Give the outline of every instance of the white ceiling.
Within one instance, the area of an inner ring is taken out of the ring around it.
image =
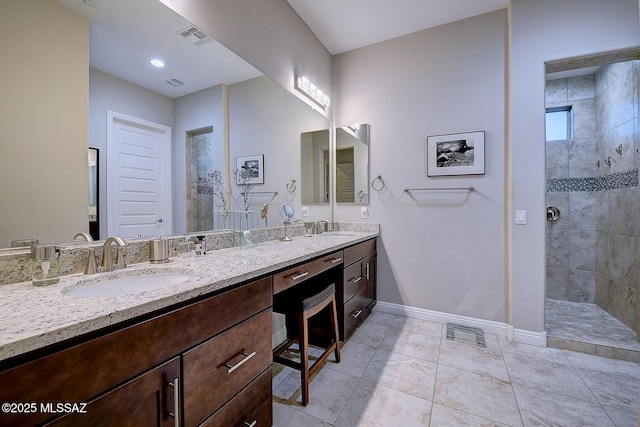
[[[200,46],[195,46],[176,33],[190,26],[192,24],[157,0],[92,0],[96,7],[89,7],[81,0],[57,0],[61,3],[90,18],[90,66],[138,85],[170,97],[176,97],[221,84],[232,84],[262,75],[258,70],[214,40]],[[149,64],[152,58],[162,59],[166,64],[164,68],[156,68]],[[165,80],[175,78],[185,82],[184,86],[178,87],[170,86]]]
[[[259,71],[214,40],[199,47],[194,46],[175,33],[188,27],[190,23],[157,0],[57,0],[63,4],[90,18],[90,66],[170,97],[177,97],[220,84],[231,84],[262,75]],[[509,0],[287,0],[332,54],[336,54],[428,28],[506,7]],[[149,61],[154,58],[162,59],[167,66],[160,69],[152,67]],[[174,87],[164,81],[175,78],[184,82],[184,86]]]
[[[332,55],[337,54],[379,42],[462,19],[494,11],[507,7],[509,0],[288,0],[289,3],[302,18]]]

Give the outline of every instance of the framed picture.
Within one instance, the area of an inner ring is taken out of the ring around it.
[[[473,132],[428,136],[426,143],[426,151],[427,177],[438,176],[461,175],[480,175],[485,173],[484,161],[485,147],[485,131],[478,131]]]
[[[236,178],[236,182],[238,185],[259,184],[264,184],[264,155],[255,155],[251,156],[237,157],[236,162],[237,171]]]

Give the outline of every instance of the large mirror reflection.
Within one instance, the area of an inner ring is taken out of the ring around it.
[[[3,4],[0,11],[7,24],[0,35],[20,34],[19,28],[38,28],[36,35],[3,45],[3,72],[9,82],[2,85],[3,108],[0,118],[3,153],[0,164],[3,200],[0,247],[8,247],[12,239],[37,238],[42,242],[69,243],[77,232],[90,232],[87,217],[87,146],[98,148],[99,162],[97,217],[100,238],[110,235],[129,237],[202,231],[224,226],[216,223],[217,210],[244,210],[259,213],[263,205],[289,203],[299,212],[301,194],[288,184],[301,179],[299,138],[304,130],[330,127],[327,119],[156,0],[91,2],[97,7],[90,7],[80,0],[26,0],[11,5]],[[248,187],[233,177],[239,157],[263,155],[264,182]],[[167,149],[150,154],[157,138],[148,129],[157,126],[165,131]],[[252,223],[256,226],[279,224],[277,209],[270,210],[267,218]],[[164,61],[162,69],[150,66],[152,58]],[[122,193],[137,194],[136,198],[121,199]],[[216,201],[216,194],[228,197],[224,202]],[[128,218],[136,218],[141,224],[129,224]],[[114,139],[122,149],[113,149]],[[138,175],[127,175],[133,169]]]

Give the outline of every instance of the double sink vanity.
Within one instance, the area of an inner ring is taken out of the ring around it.
[[[61,426],[81,425],[236,426],[272,426],[271,366],[272,362],[272,306],[279,293],[293,286],[302,286],[319,278],[336,282],[340,340],[347,339],[371,311],[376,301],[376,250],[377,226],[363,227],[307,237],[299,236],[288,242],[269,240],[253,245],[214,250],[202,256],[179,256],[162,265],[139,263],[119,271],[88,276],[77,274],[62,277],[58,284],[46,287],[33,287],[29,281],[0,286],[0,379],[5,386],[0,389],[0,402],[4,403],[0,418],[0,424],[16,426],[39,424]]]

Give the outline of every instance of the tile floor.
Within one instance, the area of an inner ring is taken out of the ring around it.
[[[631,329],[595,304],[580,303],[550,299],[546,299],[545,324],[548,336],[548,346],[606,356],[629,361],[640,362],[640,344],[637,340],[637,334]]]
[[[299,372],[274,364],[274,427],[357,426],[432,426],[553,426],[636,427],[640,378],[640,364],[555,348],[544,348],[509,342],[495,335],[485,333],[486,349],[468,342],[446,340],[446,325],[382,313],[374,312],[343,347],[341,364],[330,361],[315,375],[310,384],[310,404],[305,408],[299,403],[300,391]]]

